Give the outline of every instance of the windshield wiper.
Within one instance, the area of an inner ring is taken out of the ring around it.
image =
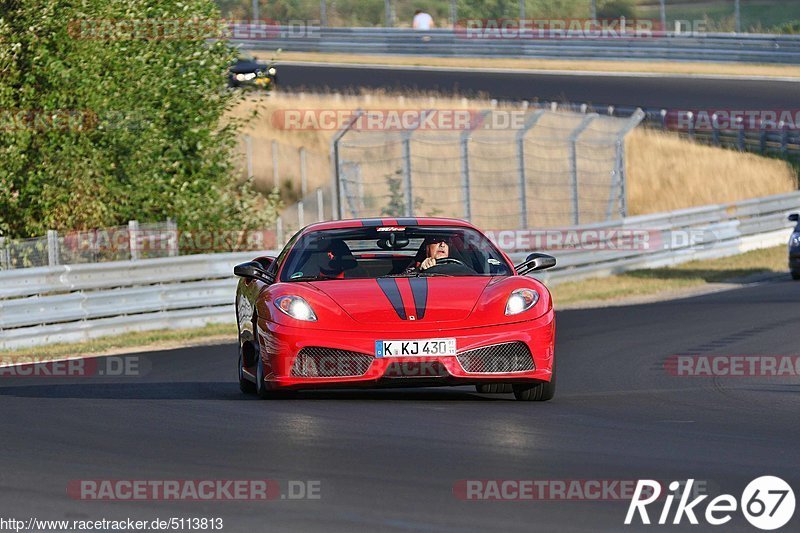
[[[339,279],[334,277],[322,276],[298,276],[296,277],[290,277],[288,281],[291,282],[316,281],[321,281]]]

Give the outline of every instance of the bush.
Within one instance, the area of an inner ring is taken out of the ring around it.
[[[262,213],[274,213],[275,201],[257,197],[248,184],[238,185],[233,156],[240,124],[222,119],[239,96],[227,88],[226,70],[236,53],[222,40],[209,45],[203,37],[220,32],[218,11],[211,0],[163,0],[155,4],[138,0],[0,0],[0,137],[0,234],[15,237],[42,235],[47,229],[70,230],[125,224],[130,218],[145,222],[174,218],[182,229],[243,227],[254,224],[245,210],[257,208]],[[97,20],[127,21],[148,20],[152,29],[155,21],[196,19],[213,26],[182,27],[182,34],[173,38],[150,39],[123,26],[100,25]]]
[[[617,19],[623,17],[628,19],[636,17],[636,9],[632,0],[610,0],[598,5],[597,12],[597,17],[600,19]]]

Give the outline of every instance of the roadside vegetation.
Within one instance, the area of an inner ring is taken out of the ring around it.
[[[233,158],[240,124],[224,116],[240,96],[227,88],[227,68],[237,53],[224,42],[207,43],[205,36],[220,32],[219,12],[212,0],[163,0],[154,5],[136,0],[21,0],[0,0],[0,237],[22,238],[42,235],[49,229],[68,231],[120,225],[134,219],[144,222],[174,219],[182,229],[263,227],[275,218],[275,199],[257,195],[247,182],[239,181]],[[151,20],[145,31],[130,24],[117,26],[113,31],[97,32],[101,21],[128,21]],[[208,21],[205,25],[187,26],[171,37],[164,37],[168,21],[186,21],[192,19]]]

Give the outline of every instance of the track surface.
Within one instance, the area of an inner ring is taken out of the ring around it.
[[[554,401],[545,404],[518,402],[505,395],[477,395],[471,388],[317,392],[293,400],[262,401],[239,393],[234,379],[235,347],[229,345],[140,354],[146,376],[123,378],[0,378],[0,438],[3,461],[0,473],[0,517],[90,519],[222,516],[226,531],[351,530],[512,531],[589,531],[622,529],[627,503],[571,501],[515,502],[460,501],[452,495],[453,483],[465,479],[703,479],[714,489],[739,496],[749,480],[766,474],[781,476],[799,492],[800,470],[797,451],[800,440],[800,387],[796,378],[724,379],[672,377],[663,370],[664,358],[677,353],[734,354],[800,354],[800,285],[787,280],[684,300],[601,310],[558,312],[559,390]],[[88,502],[69,499],[64,492],[70,479],[235,479],[320,480],[320,500],[253,502]],[[716,531],[756,531],[737,513],[732,522]],[[786,529],[798,531],[800,510]],[[687,527],[681,530],[704,531],[710,526]]]
[[[431,70],[398,67],[377,71],[373,68],[356,67],[305,66],[297,64],[285,64],[280,66],[279,86],[285,90],[332,90],[341,91],[371,89],[434,91],[468,96],[483,93],[490,97],[509,100],[552,101],[652,108],[727,109],[797,109],[800,83],[788,81],[731,80],[673,77],[636,77],[592,75],[573,76],[560,74],[505,73]]]

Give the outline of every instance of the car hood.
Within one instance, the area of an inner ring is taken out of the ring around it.
[[[421,324],[444,323],[462,321],[469,317],[484,290],[493,278],[488,276],[474,277],[409,277],[315,282],[311,283],[316,289],[326,294],[356,321],[367,324],[401,324],[413,320]]]

